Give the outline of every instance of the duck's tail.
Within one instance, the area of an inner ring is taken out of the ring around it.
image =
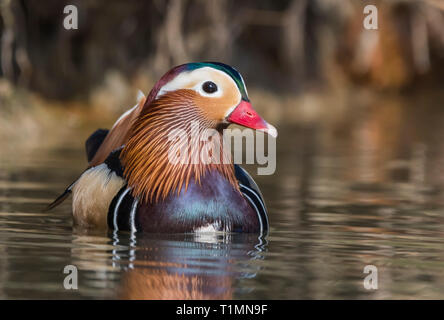
[[[72,192],[72,189],[75,184],[77,181],[76,179],[76,181],[66,188],[64,192],[60,195],[51,203],[43,210],[43,212],[47,212],[47,211],[51,210],[59,205],[66,199],[67,199]]]

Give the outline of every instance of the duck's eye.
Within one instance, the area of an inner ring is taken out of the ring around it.
[[[210,81],[206,81],[206,82],[202,84],[202,89],[207,93],[213,93],[217,91],[218,89],[217,85],[214,82]]]

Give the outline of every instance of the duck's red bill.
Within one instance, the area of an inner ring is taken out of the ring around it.
[[[228,117],[226,121],[236,124],[253,129],[265,132],[275,138],[277,137],[277,131],[275,127],[269,124],[252,108],[251,103],[243,100],[241,100],[240,104],[236,107]]]

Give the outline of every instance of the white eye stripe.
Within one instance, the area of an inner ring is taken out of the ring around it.
[[[233,87],[237,88],[236,84],[232,78],[224,72],[210,67],[204,67],[187,72],[183,72],[178,75],[172,80],[166,84],[162,87],[160,89],[156,97],[156,99],[168,92],[175,91],[181,89],[191,89],[197,92],[201,95],[207,97],[217,98],[222,96],[224,92],[223,90],[224,84],[231,82]],[[206,81],[211,81],[215,83],[218,87],[217,91],[213,93],[208,93],[203,90],[202,86]]]

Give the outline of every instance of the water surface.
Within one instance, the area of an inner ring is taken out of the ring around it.
[[[359,107],[338,122],[279,127],[277,170],[274,175],[256,177],[268,206],[271,229],[268,237],[260,238],[256,235],[227,234],[213,235],[134,235],[127,233],[102,233],[86,232],[72,227],[70,200],[52,212],[41,213],[41,209],[82,172],[87,162],[80,144],[61,143],[52,147],[15,147],[14,151],[0,156],[0,298],[116,299],[121,298],[168,299],[353,299],[444,298],[444,197],[442,193],[444,157],[444,114],[437,108],[416,108],[401,101]],[[65,265],[75,265],[79,271],[78,290],[66,290],[63,286]],[[366,290],[363,285],[365,265],[375,265],[378,269],[378,290]],[[247,168],[254,174],[255,166]]]

